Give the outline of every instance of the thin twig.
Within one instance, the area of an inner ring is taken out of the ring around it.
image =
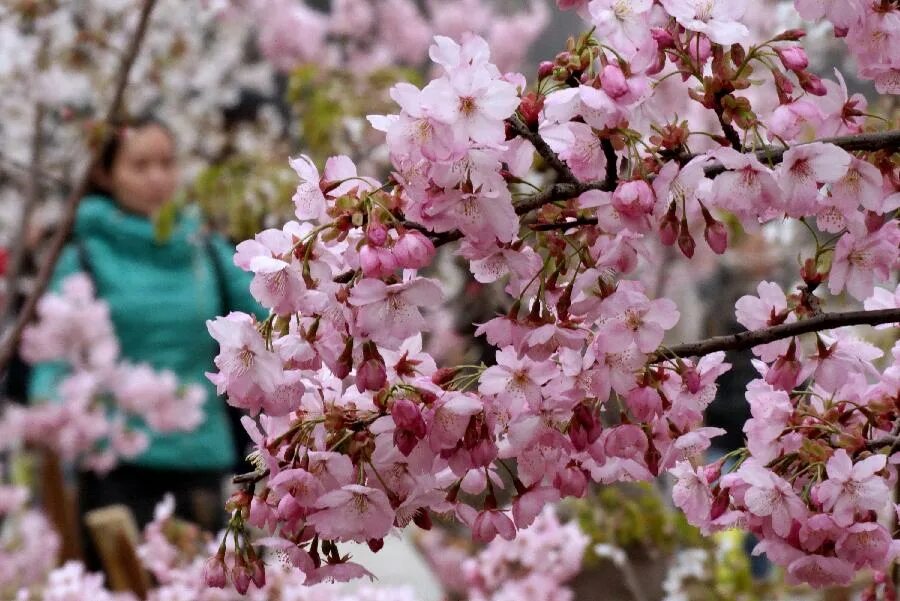
[[[548,223],[539,223],[531,224],[527,227],[535,231],[542,231],[561,230],[590,225],[595,225],[599,222],[597,218],[593,218],[581,217],[569,221]]]
[[[116,86],[112,101],[108,109],[102,131],[102,139],[80,181],[65,201],[63,218],[47,250],[45,259],[39,270],[34,287],[27,298],[9,335],[5,338],[3,348],[0,354],[0,373],[5,371],[15,352],[24,330],[33,317],[39,300],[48,287],[56,263],[60,255],[75,221],[77,209],[82,198],[89,188],[91,175],[100,160],[99,151],[112,133],[109,126],[120,112],[131,69],[137,56],[146,33],[152,11],[157,0],[144,0],[136,29],[131,39],[116,76]]]
[[[658,351],[650,355],[647,362],[656,363],[667,360],[673,353],[680,357],[701,357],[719,351],[744,350],[763,344],[803,334],[839,327],[855,325],[877,325],[896,322],[900,323],[900,309],[882,309],[867,311],[856,311],[837,313],[826,313],[807,319],[792,323],[745,331],[732,335],[714,337],[701,341],[669,347],[665,352]]]
[[[720,125],[726,138],[734,150],[742,152],[742,146],[739,134],[733,126],[724,119],[724,107],[722,104],[722,98],[728,93],[716,93],[715,98],[714,112],[716,113]]]
[[[232,482],[236,484],[240,484],[255,483],[260,481],[269,475],[269,470],[267,469],[259,470],[234,476]]]
[[[611,140],[607,137],[603,137],[600,142],[606,160],[605,177],[606,187],[614,190],[618,182],[618,158]]]
[[[573,183],[578,181],[565,162],[561,160],[557,154],[552,150],[544,139],[537,133],[532,131],[518,116],[514,115],[507,120],[507,122],[515,133],[531,142],[540,156],[558,173],[561,182]]]

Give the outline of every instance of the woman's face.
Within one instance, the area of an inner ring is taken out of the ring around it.
[[[179,175],[176,161],[174,143],[169,133],[162,126],[151,124],[138,128],[128,128],[123,135],[117,154],[109,172],[105,174],[106,186],[115,198],[124,208],[140,214],[151,215],[172,198],[178,184]]]

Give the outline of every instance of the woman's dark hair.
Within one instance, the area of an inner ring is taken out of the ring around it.
[[[125,134],[130,129],[140,129],[150,126],[156,126],[162,129],[174,140],[173,132],[162,120],[152,115],[143,115],[138,117],[116,120],[110,126],[113,130],[112,134],[106,141],[100,150],[98,168],[107,174],[111,171],[120,151]],[[111,192],[97,180],[96,173],[92,173],[87,192],[88,195],[97,194],[112,196]]]

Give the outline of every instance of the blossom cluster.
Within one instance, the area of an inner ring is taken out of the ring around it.
[[[129,421],[138,418],[152,430],[160,432],[191,431],[203,421],[203,407],[207,392],[198,384],[181,385],[173,373],[167,370],[158,371],[145,364],[133,364],[122,358],[110,318],[108,305],[95,297],[90,277],[77,273],[62,281],[60,292],[46,295],[39,301],[38,320],[25,331],[21,348],[22,356],[29,362],[57,362],[67,371],[59,381],[52,401],[28,407],[8,406],[0,417],[0,430],[9,433],[3,439],[2,448],[14,448],[17,444],[29,443],[52,448],[65,462],[79,462],[86,468],[101,472],[111,469],[121,457],[135,457],[147,447],[148,438]]]
[[[896,479],[896,406],[900,382],[900,343],[895,344],[883,374],[875,371],[871,363],[883,355],[878,348],[841,331],[811,334],[808,349],[796,338],[753,348],[761,377],[747,385],[747,399],[753,416],[743,426],[748,443],[733,465],[725,461],[695,468],[681,461],[671,472],[677,479],[673,498],[692,523],[709,532],[740,525],[755,533],[761,540],[756,549],[786,569],[790,580],[818,585],[847,585],[859,569],[870,568],[883,573],[898,553],[897,541],[882,522],[886,514],[892,514],[891,488]],[[737,302],[738,319],[746,325],[754,320],[788,320],[798,312],[797,297],[788,298],[772,283],[764,282],[759,285],[759,296],[745,296]]]
[[[595,29],[569,41],[564,52],[541,64],[532,91],[519,73],[504,73],[492,62],[489,45],[479,36],[436,37],[429,50],[436,76],[422,88],[402,82],[390,90],[400,112],[369,117],[374,128],[385,132],[394,171],[385,182],[361,174],[348,156],[331,157],[321,171],[306,155],[290,160],[300,180],[294,199],[297,219],[239,244],[234,264],[254,274],[250,290],[271,315],[261,322],[238,312],[209,322],[209,331],[221,347],[211,379],[232,404],[250,413],[244,422],[255,443],[256,471],[241,478],[252,485],[231,497],[229,528],[240,543],[234,558],[217,551],[211,584],[246,583],[263,569],[246,526],[266,530],[265,544],[282,552],[310,583],[367,575],[338,550],[342,541],[365,543],[377,551],[394,528],[430,526],[430,514],[451,514],[470,527],[476,541],[509,540],[532,523],[545,505],[565,496],[583,496],[589,482],[650,480],[674,468],[695,517],[713,507],[715,470],[697,471],[691,464],[723,430],[703,426],[703,412],[717,393],[716,379],[730,368],[721,349],[675,352],[662,343],[680,319],[678,307],[641,281],[641,269],[663,246],[676,246],[685,259],[722,254],[729,248],[728,222],[750,231],[791,218],[808,226],[816,248],[803,263],[798,292],[782,299],[765,285],[759,299],[739,302],[739,319],[748,328],[766,330],[817,319],[831,295],[846,293],[867,305],[892,302],[874,286],[891,278],[900,257],[900,231],[896,217],[900,174],[887,149],[822,137],[861,133],[866,105],[838,82],[827,82],[809,71],[800,30],[786,30],[756,44],[743,21],[744,4],[703,0],[594,0],[558,4],[583,11]],[[721,486],[733,496],[736,523],[748,499],[759,504],[746,524],[764,539],[760,548],[776,556],[783,541],[805,555],[796,579],[823,585],[810,552],[834,553],[825,533],[812,548],[792,543],[812,502],[830,513],[836,494],[810,466],[839,462],[852,451],[877,480],[895,475],[882,448],[868,448],[893,430],[897,408],[886,400],[864,410],[869,396],[890,399],[893,371],[874,369],[879,353],[840,330],[816,335],[816,351],[805,353],[790,335],[772,337],[760,351],[762,383],[751,386],[747,397],[777,395],[802,400],[802,417],[764,418],[763,430],[778,422],[796,434],[768,443],[769,460],[748,458]],[[478,283],[501,285],[510,302],[476,331],[496,353],[492,364],[441,366],[421,346],[429,323],[422,312],[442,302],[442,283],[419,273],[431,266],[438,247],[453,243]],[[835,524],[874,523],[872,499]],[[836,559],[881,570],[888,554]],[[852,445],[826,428],[829,424],[860,425]],[[771,468],[808,467],[790,484]],[[881,508],[889,503],[886,485],[872,491]],[[681,105],[694,107],[688,120],[674,116]],[[543,171],[534,172],[534,154],[541,156]],[[761,442],[751,435],[750,456]]]
[[[245,595],[233,590],[223,591],[205,587],[203,579],[207,548],[211,543],[211,536],[189,523],[178,520],[174,515],[175,505],[170,495],[157,504],[154,518],[144,529],[137,551],[141,564],[152,576],[155,583],[144,598],[154,601],[268,601],[275,599],[298,601],[417,601],[412,590],[400,587],[363,587],[350,591],[338,585],[326,584],[312,586],[304,585],[303,574],[292,569],[283,568],[270,570],[267,583]],[[57,559],[58,537],[41,513],[29,510],[17,521],[4,528],[0,542],[0,592],[11,601],[135,601],[139,598],[130,592],[115,593],[106,588],[103,574],[90,572],[79,561],[69,561],[54,569]],[[13,542],[29,545],[28,549],[9,554],[7,537]],[[0,487],[0,502],[9,498],[6,490]],[[0,518],[5,518],[4,507],[0,505]]]
[[[796,9],[804,19],[813,20],[825,19],[833,25],[836,37],[846,38],[847,48],[857,62],[860,76],[873,80],[878,91],[885,94],[900,94],[900,53],[895,49],[900,37],[900,7],[895,1],[849,0],[845,2],[808,0],[795,0]]]

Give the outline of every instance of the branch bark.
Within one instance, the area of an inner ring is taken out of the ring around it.
[[[34,289],[30,293],[9,334],[5,337],[0,355],[0,373],[5,371],[15,352],[24,330],[33,317],[39,300],[48,287],[54,268],[74,224],[79,203],[89,187],[91,174],[98,164],[100,159],[99,152],[95,152],[88,166],[78,184],[65,201],[63,219],[50,244],[38,273]],[[121,62],[115,79],[116,85],[113,98],[106,114],[103,135],[104,142],[111,134],[109,126],[120,112],[130,73],[143,41],[156,0],[144,0],[136,29]]]
[[[891,323],[900,323],[900,309],[882,309],[880,310],[843,312],[839,313],[827,313],[793,323],[774,326],[757,330],[750,330],[731,335],[714,337],[702,341],[674,346],[662,351],[657,351],[648,358],[648,363],[658,363],[670,359],[673,354],[679,357],[701,357],[718,351],[745,350],[763,344],[803,334],[839,327],[855,325],[877,325]]]
[[[885,132],[867,133],[819,139],[814,142],[833,144],[849,152],[860,151],[895,150],[900,149],[900,130],[893,130]],[[769,147],[755,151],[755,155],[761,162],[774,164],[781,163],[785,152],[803,144],[799,144],[791,147]],[[713,177],[727,170],[719,163],[714,163],[706,167],[705,174],[709,177]],[[684,158],[689,160],[697,155],[691,155]]]
[[[552,150],[544,139],[537,133],[531,130],[517,115],[514,115],[507,120],[507,122],[515,133],[531,142],[540,156],[558,173],[561,181],[570,183],[578,181],[565,162],[561,160],[557,154]]]

